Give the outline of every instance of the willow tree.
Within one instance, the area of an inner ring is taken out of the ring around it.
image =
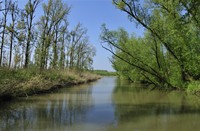
[[[155,63],[152,63],[147,60],[143,61],[141,57],[138,56],[137,61],[129,62],[136,57],[131,54],[131,51],[129,52],[125,49],[113,43],[112,33],[105,33],[106,30],[104,30],[104,38],[105,42],[109,43],[110,47],[106,48],[110,51],[114,53],[112,47],[116,48],[131,58],[126,57],[120,58],[127,63],[135,67],[142,62],[142,66],[137,67],[140,71],[148,73],[143,76],[144,77],[155,84],[163,83],[162,86],[173,87],[183,87],[189,82],[193,80],[198,80],[200,77],[200,67],[198,66],[200,57],[199,48],[199,22],[200,2],[191,0],[192,1],[172,0],[167,1],[163,0],[150,0],[146,1],[134,0],[113,0],[114,5],[119,9],[126,13],[131,22],[134,22],[139,25],[146,29],[146,34],[143,39],[148,39],[145,43],[149,43],[145,46],[140,48],[144,50],[147,48],[154,57]],[[151,55],[144,55],[144,57],[151,59]],[[134,45],[134,41],[129,43],[129,47]],[[121,42],[127,45],[125,42]],[[152,79],[152,75],[155,79]],[[133,48],[132,52],[135,50]]]

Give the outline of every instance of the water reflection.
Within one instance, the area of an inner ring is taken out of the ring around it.
[[[53,94],[42,96],[34,96],[27,100],[23,100],[19,101],[16,103],[12,103],[8,106],[4,107],[5,108],[0,111],[0,123],[2,123],[0,126],[0,130],[10,130],[14,129],[23,130],[51,130],[53,129],[62,130],[63,127],[69,127],[74,123],[76,123],[80,121],[85,118],[85,116],[86,112],[90,111],[93,105],[93,101],[91,95],[91,88],[80,87],[76,87],[78,88],[72,90],[70,89],[61,90],[60,92]],[[66,93],[61,93],[64,92]]]
[[[112,130],[167,130],[165,131],[172,130],[200,130],[199,120],[200,122],[200,103],[199,99],[195,96],[187,95],[182,92],[175,92],[151,91],[142,89],[140,85],[134,85],[134,88],[131,88],[130,84],[126,82],[120,83],[122,82],[116,82],[118,83],[114,91],[112,98],[113,98],[113,102],[115,106],[115,115],[117,122],[116,127],[109,128]]]
[[[192,95],[187,95],[182,92],[175,92],[151,91],[141,88],[141,84],[131,86],[129,82],[119,81],[116,78],[108,77],[102,79],[97,82],[92,84],[63,89],[56,93],[38,96],[34,96],[27,99],[26,98],[15,101],[17,102],[12,102],[5,105],[0,105],[0,130],[17,130],[21,131],[28,130],[42,130],[81,131],[116,131],[153,130],[163,131],[191,130],[200,130],[200,99]]]

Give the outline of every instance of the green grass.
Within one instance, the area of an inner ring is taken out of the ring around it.
[[[24,96],[51,91],[55,89],[69,85],[73,85],[77,84],[86,83],[86,82],[96,80],[100,78],[98,75],[87,72],[80,71],[76,70],[45,70],[41,71],[37,69],[20,69],[16,70],[12,69],[0,68],[0,98],[7,97],[13,97]]]
[[[93,72],[93,73],[103,76],[116,76],[118,74],[116,72],[112,72],[105,70],[95,70],[91,72]]]

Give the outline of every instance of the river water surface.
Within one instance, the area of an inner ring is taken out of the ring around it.
[[[55,93],[33,96],[26,98],[21,98],[18,100],[6,103],[0,105],[0,131],[38,131],[36,130],[45,131],[142,131],[146,130],[149,131],[153,130],[164,131],[169,131],[200,130],[200,100],[198,97],[191,95],[187,95],[182,92],[175,92],[151,91],[142,88],[138,85],[131,85],[126,82],[120,82],[114,77],[105,77],[96,82],[71,88],[64,88]]]

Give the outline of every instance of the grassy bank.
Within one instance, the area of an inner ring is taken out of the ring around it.
[[[85,83],[92,81],[94,81],[100,78],[99,76],[88,72],[83,72],[72,70],[50,70],[40,71],[36,69],[21,69],[17,70],[5,69],[0,68],[0,100],[7,99],[15,97],[25,96],[42,93],[49,92],[50,92],[59,88],[68,86],[73,85]]]

